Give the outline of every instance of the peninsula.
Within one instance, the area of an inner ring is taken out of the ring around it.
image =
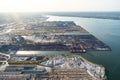
[[[43,21],[38,21],[42,19],[39,19],[34,21],[29,20],[21,22],[14,22],[7,24],[1,25],[0,38],[0,80],[4,80],[2,79],[9,80],[77,80],[106,80],[105,72],[105,68],[102,66],[95,64],[92,63],[88,61],[81,56],[75,54],[80,53],[82,54],[87,52],[88,51],[110,51],[111,49],[110,47],[98,39],[83,28],[81,26],[77,25],[72,21],[45,21],[43,16],[42,18]],[[39,55],[40,52],[44,51],[60,51],[58,52],[66,51],[72,54],[66,56],[66,52],[61,55]],[[36,52],[38,52],[38,55],[32,55]],[[25,52],[29,53],[25,55],[24,56]]]

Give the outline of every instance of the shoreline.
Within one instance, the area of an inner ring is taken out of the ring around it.
[[[105,74],[104,75],[104,80],[107,80],[107,77],[105,69],[106,71],[106,69],[103,65],[94,63],[95,62],[90,61],[85,58],[81,56],[81,58],[85,60],[89,63],[92,64],[97,65],[103,68]]]
[[[40,64],[33,64],[36,65],[41,66],[46,67],[44,66],[51,68],[51,72],[50,73],[52,72],[52,68],[53,69],[58,72],[60,76],[62,74],[59,72],[63,72],[64,74],[64,70],[68,70],[66,71],[71,74],[74,74],[69,72],[72,70],[75,74],[74,75],[75,77],[78,73],[82,75],[81,73],[85,73],[87,76],[89,80],[91,78],[92,80],[96,79],[94,80],[107,80],[107,77],[105,73],[105,67],[102,65],[96,64],[86,59],[80,55],[72,54],[60,54],[56,55],[46,55],[48,59],[46,60],[41,60],[43,61],[38,63]],[[77,69],[77,71],[82,70],[82,72],[76,72]],[[52,62],[54,62],[54,68],[52,63]],[[20,66],[21,65],[23,64],[16,64]],[[54,75],[54,73],[51,74]],[[9,64],[12,65],[14,64]]]
[[[65,66],[64,63],[67,65],[69,64],[69,61],[71,65],[72,60],[71,63],[69,60],[68,62],[66,61],[63,63],[62,63],[62,58],[67,60],[68,59],[78,59],[78,61],[80,57],[81,61],[85,62],[84,63],[84,66],[86,67],[84,67],[89,75],[93,77],[94,79],[99,80],[107,80],[107,77],[105,73],[105,67],[101,65],[99,65],[89,61],[83,57],[79,55],[80,56],[76,55],[72,54],[74,55],[60,55],[50,56],[50,57],[48,61],[49,62],[46,61],[42,63],[42,65],[49,67],[53,67],[52,66],[51,64],[46,64],[45,62],[50,63],[52,57],[52,59],[53,59],[57,58],[58,59],[54,61],[58,62],[57,64],[56,62],[54,65],[57,70],[58,68],[56,67],[59,67],[59,70],[64,70]],[[67,67],[65,68],[68,69],[72,69],[72,70],[75,68]],[[76,62],[75,64],[73,60],[73,65],[75,66],[79,66],[77,65],[76,64]],[[84,69],[79,67],[78,67],[78,69]],[[101,69],[99,71],[96,69]],[[59,61],[60,59],[61,62],[59,63]],[[56,65],[58,64],[60,64],[62,65]]]

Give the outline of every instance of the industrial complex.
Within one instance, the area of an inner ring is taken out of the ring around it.
[[[110,47],[91,34],[80,26],[75,24],[73,21],[44,21],[48,18],[46,17],[37,17],[37,19],[26,19],[28,18],[23,19],[23,22],[16,22],[14,21],[10,23],[2,25],[0,25],[0,80],[105,80],[106,78],[105,73],[105,69],[103,66],[92,63],[88,61],[76,53],[78,53],[85,54],[86,52],[91,51],[110,51],[111,49]],[[65,52],[61,55],[57,55],[57,53],[54,55],[48,55],[50,54],[44,55],[40,55],[40,53],[46,51],[56,51],[60,52],[65,51],[71,53],[67,56]],[[36,51],[38,55],[30,55],[35,53]],[[24,55],[26,51],[28,54]],[[23,55],[20,55],[22,53]]]

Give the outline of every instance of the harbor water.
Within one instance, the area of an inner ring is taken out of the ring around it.
[[[88,52],[84,54],[79,54],[81,55],[88,60],[93,62],[97,64],[103,65],[106,69],[106,73],[109,80],[119,80],[120,70],[120,20],[116,20],[104,19],[88,18],[72,17],[55,16],[49,16],[51,17],[47,20],[50,21],[74,21],[76,24],[81,26],[96,37],[100,40],[102,41],[111,47],[112,51],[94,51]]]

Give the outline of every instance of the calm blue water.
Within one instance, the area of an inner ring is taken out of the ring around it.
[[[66,21],[70,20],[68,21],[73,21],[77,24],[81,26],[91,33],[92,34],[101,40],[112,48],[112,51],[96,52],[88,52],[85,54],[79,54],[81,55],[85,58],[95,63],[103,65],[107,70],[107,73],[106,71],[109,80],[119,80],[120,70],[120,20],[116,20],[102,19],[88,18],[72,17],[64,17],[52,16],[47,20],[52,21]]]

